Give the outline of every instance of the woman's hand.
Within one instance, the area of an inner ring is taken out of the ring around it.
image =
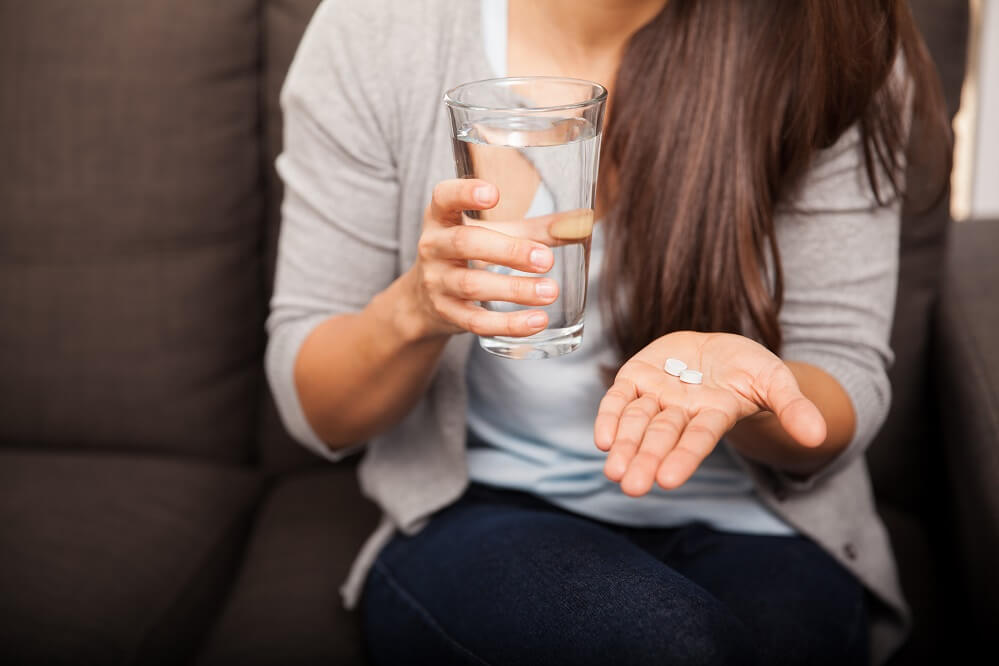
[[[619,484],[627,495],[639,496],[648,492],[655,481],[665,489],[673,489],[686,482],[718,442],[739,421],[765,410],[775,414],[784,430],[803,447],[819,447],[826,438],[826,424],[817,407],[801,393],[794,376],[782,360],[759,344],[743,336],[719,333],[676,332],[655,340],[624,364],[601,402],[593,430],[597,447],[609,453],[604,468],[606,476]],[[667,358],[677,358],[704,375],[702,384],[687,384],[663,371]]]
[[[544,306],[556,301],[559,287],[552,279],[502,275],[469,267],[468,261],[478,261],[506,266],[523,272],[546,273],[552,266],[554,258],[550,248],[543,243],[502,233],[492,229],[463,224],[462,210],[488,210],[498,203],[498,192],[492,184],[477,179],[454,179],[439,183],[434,190],[432,200],[425,212],[423,231],[418,244],[418,258],[407,275],[411,297],[418,313],[418,337],[429,337],[467,331],[484,336],[496,335],[522,337],[537,333],[546,327],[549,319],[543,310],[526,310],[509,313],[493,312],[476,305],[474,301],[505,301],[528,306]]]

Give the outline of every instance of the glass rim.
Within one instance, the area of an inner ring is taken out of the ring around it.
[[[443,96],[443,101],[447,106],[472,111],[536,113],[571,110],[595,105],[605,101],[608,95],[607,89],[600,84],[589,80],[569,77],[547,76],[518,76],[516,77],[496,77],[467,82],[454,87],[446,91]],[[502,81],[502,82],[523,82],[540,81],[554,83],[584,84],[596,90],[597,94],[583,101],[559,105],[518,107],[502,106],[486,106],[467,103],[456,99],[456,95],[459,91],[474,86]]]

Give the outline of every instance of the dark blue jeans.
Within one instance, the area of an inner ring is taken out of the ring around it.
[[[422,531],[411,537],[397,535],[380,554],[366,583],[361,606],[368,650],[374,664],[600,664],[837,664],[867,664],[867,622],[863,589],[853,576],[806,538],[727,534],[697,523],[673,529],[626,528],[579,517],[527,494],[473,485],[459,501],[436,514]]]

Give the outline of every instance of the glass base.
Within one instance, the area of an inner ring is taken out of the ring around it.
[[[570,353],[578,348],[582,341],[583,323],[564,328],[548,329],[534,335],[526,337],[507,337],[503,336],[489,337],[479,337],[479,344],[486,351],[494,355],[505,358],[523,360],[535,360],[558,357]]]

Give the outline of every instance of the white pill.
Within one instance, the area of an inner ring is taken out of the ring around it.
[[[679,378],[682,382],[690,384],[701,384],[703,376],[701,372],[694,370],[685,369],[680,373]]]
[[[665,364],[664,368],[667,373],[673,376],[679,377],[683,371],[687,369],[687,365],[683,361],[673,358],[668,358]]]

